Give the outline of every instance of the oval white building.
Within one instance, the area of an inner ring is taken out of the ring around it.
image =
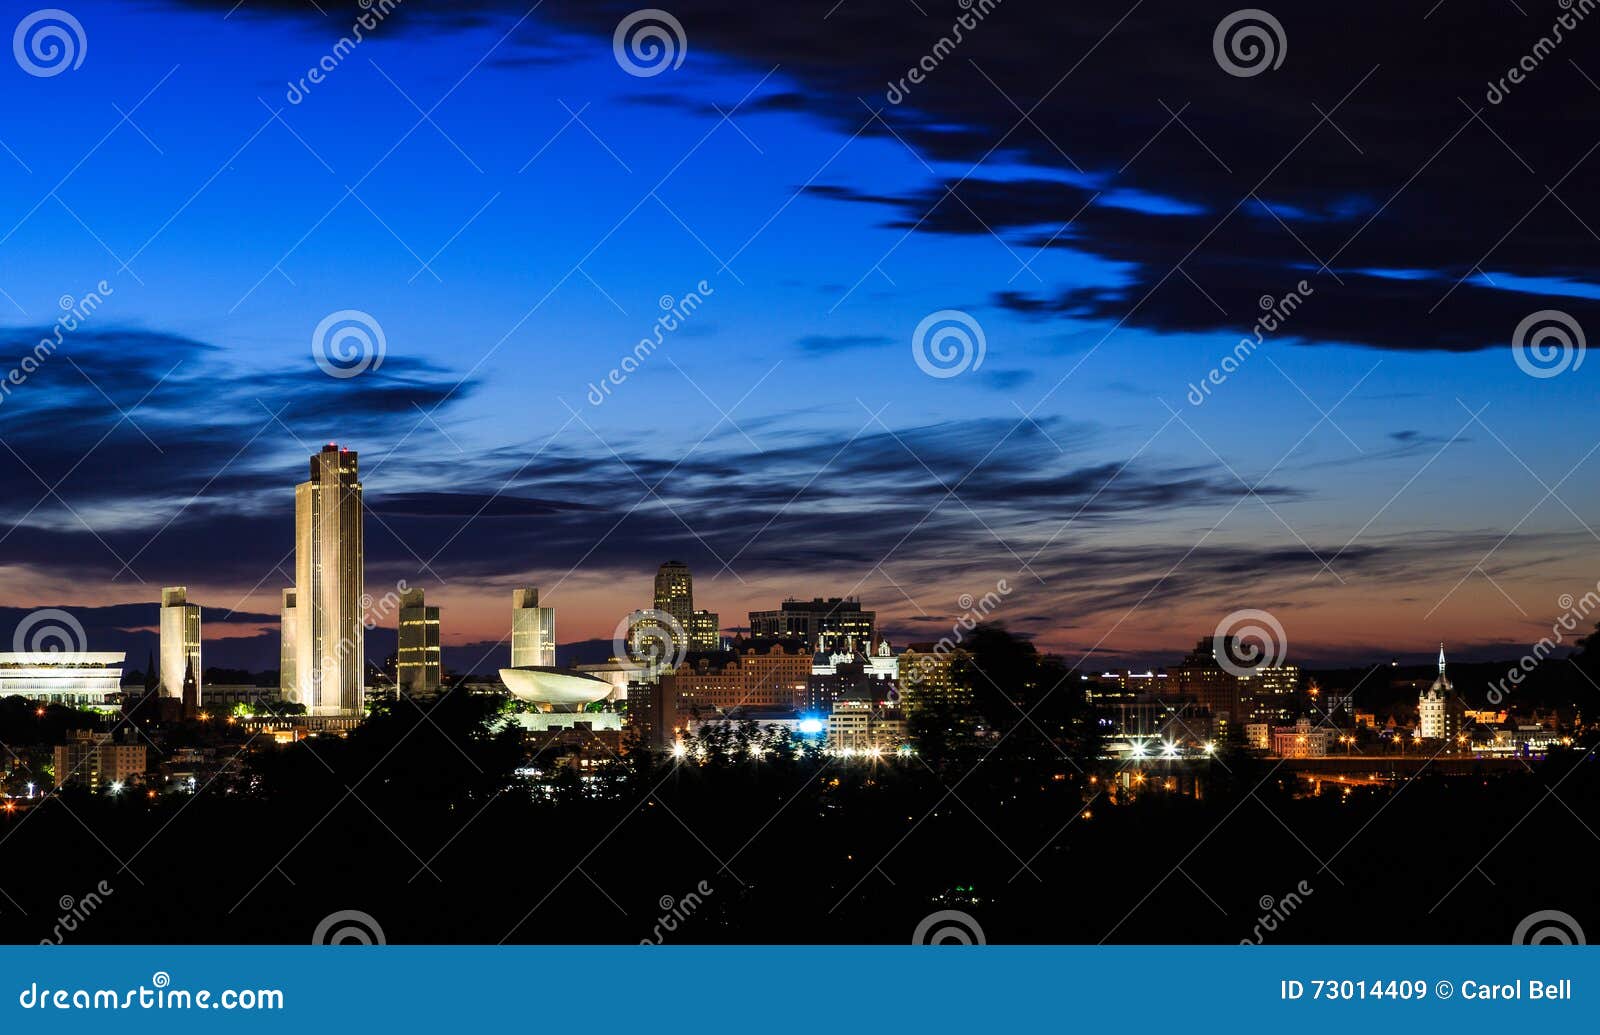
[[[548,705],[557,710],[576,710],[610,696],[614,689],[612,681],[572,670],[548,666],[524,666],[500,669],[499,674],[507,689],[518,699],[540,705]]]

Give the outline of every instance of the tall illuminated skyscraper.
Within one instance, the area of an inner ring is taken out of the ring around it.
[[[669,561],[660,565],[654,581],[654,609],[672,617],[678,623],[678,630],[673,630],[674,641],[678,644],[680,651],[688,648],[688,635],[693,623],[693,585],[692,576],[687,565],[677,561]],[[682,641],[678,638],[681,629]]]
[[[201,608],[186,601],[186,587],[163,588],[160,615],[160,683],[162,696],[176,698],[182,696],[186,672],[192,672],[198,690],[201,678]]]
[[[310,458],[310,480],[296,486],[295,680],[292,700],[304,705],[310,715],[360,715],[364,707],[364,629],[362,607],[364,584],[363,506],[357,453],[331,443]]]
[[[555,667],[555,620],[553,608],[539,606],[538,588],[517,588],[513,593],[511,656],[511,667],[546,666]]]

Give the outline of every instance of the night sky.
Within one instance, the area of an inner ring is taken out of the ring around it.
[[[378,596],[403,578],[441,606],[450,664],[470,670],[508,633],[510,588],[538,584],[564,642],[609,636],[629,608],[648,606],[654,566],[672,557],[693,566],[698,601],[732,625],[787,596],[859,595],[896,642],[944,636],[967,597],[1009,587],[994,618],[1094,667],[1171,662],[1235,608],[1269,609],[1286,628],[1290,661],[1425,660],[1443,639],[1460,657],[1518,653],[1597,580],[1596,361],[1525,373],[1512,342],[1520,323],[1545,309],[1600,329],[1600,20],[1582,22],[1493,103],[1490,91],[1565,11],[1554,2],[1276,4],[1280,65],[1231,75],[1212,46],[1231,3],[1002,1],[908,89],[894,89],[966,9],[946,0],[672,4],[674,60],[630,75],[612,43],[629,3],[403,3],[317,83],[297,86],[350,32],[355,4],[72,1],[81,64],[31,75],[14,56],[0,65],[0,374],[17,366],[64,311],[105,281],[104,303],[0,400],[0,549],[5,627],[38,606],[67,607],[106,650],[153,623],[161,586],[183,584],[206,609],[207,664],[275,665],[279,593],[292,574],[293,486],[325,441],[359,450],[367,499],[368,591]],[[312,356],[318,325],[345,309],[367,314],[383,330],[383,360],[353,377],[329,376]],[[927,316],[948,309],[982,327],[983,361],[929,375],[912,339]],[[1208,395],[1191,391],[1301,281],[1301,304]],[[596,406],[590,392],[691,291],[701,304]],[[6,5],[8,34],[34,9]]]

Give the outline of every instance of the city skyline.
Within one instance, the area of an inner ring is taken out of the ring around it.
[[[0,184],[17,200],[0,227],[0,301],[15,366],[70,313],[76,327],[0,401],[0,463],[20,492],[6,505],[7,615],[60,605],[109,633],[178,584],[206,608],[205,658],[262,669],[275,648],[292,514],[280,490],[320,441],[347,442],[369,458],[368,582],[425,586],[449,652],[485,650],[504,636],[504,591],[540,585],[569,643],[607,639],[665,558],[682,558],[726,623],[790,597],[859,596],[895,642],[935,639],[1002,578],[1015,589],[994,619],[1090,667],[1161,663],[1236,608],[1270,609],[1302,663],[1424,657],[1443,639],[1460,658],[1516,656],[1595,580],[1571,575],[1595,555],[1593,449],[1550,426],[1585,426],[1594,365],[1527,377],[1510,345],[1525,317],[1550,309],[1593,324],[1586,141],[1517,129],[1521,110],[1568,118],[1590,101],[1581,59],[1553,62],[1502,101],[1474,100],[1528,29],[1514,10],[1459,25],[1445,8],[1408,58],[1445,72],[1417,91],[1383,39],[1355,39],[1339,63],[1308,48],[1264,80],[1221,69],[1210,44],[1218,13],[1004,10],[922,83],[901,85],[908,56],[945,30],[938,12],[883,33],[881,11],[795,19],[802,38],[843,47],[873,79],[783,48],[697,2],[673,10],[691,49],[681,67],[641,77],[619,61],[611,39],[624,7],[532,11],[486,2],[458,21],[401,5],[319,82],[301,82],[348,30],[347,12],[172,2],[151,22],[105,3],[73,7],[95,50],[72,74],[5,73],[20,102],[0,125]],[[931,376],[912,350],[925,319],[954,310],[982,329],[983,358],[955,376]],[[1013,60],[1023,42],[1044,37],[1083,61],[1057,70]],[[1346,39],[1333,14],[1285,9],[1288,33]],[[353,377],[317,365],[359,340],[376,350]],[[1122,74],[1154,39],[1170,58],[1141,85]],[[1278,328],[1240,354],[1266,312]]]

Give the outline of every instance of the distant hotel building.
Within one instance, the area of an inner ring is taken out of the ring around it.
[[[304,705],[313,716],[360,715],[364,708],[364,628],[361,602],[364,588],[363,504],[357,453],[330,443],[310,459],[310,479],[296,486],[295,586],[292,597],[285,595],[285,616],[292,612],[292,625],[282,633],[294,641],[283,653],[293,655],[294,668],[281,674],[283,699]]]
[[[143,743],[116,741],[111,734],[88,731],[73,731],[68,744],[55,746],[53,752],[55,782],[57,787],[70,783],[82,784],[95,791],[128,781],[132,776],[144,774],[147,764],[147,749]]]
[[[511,645],[511,667],[555,666],[555,608],[539,607],[539,590],[535,587],[513,590]]]
[[[396,661],[396,686],[401,693],[412,696],[432,696],[438,694],[442,681],[442,665],[440,631],[440,609],[436,606],[425,606],[423,589],[417,588],[403,591],[398,614],[398,641]]]
[[[870,650],[875,642],[875,612],[863,610],[856,598],[815,598],[809,601],[785,600],[777,610],[749,612],[750,636],[756,639],[802,639],[816,652]]]
[[[201,657],[201,608],[186,601],[186,587],[163,588],[160,615],[160,693],[165,697],[178,698],[183,696],[186,676],[192,676],[195,689],[195,707],[199,704],[202,674]]]
[[[796,721],[806,700],[813,659],[802,643],[789,650],[783,643],[737,643],[734,654],[701,658],[698,664],[681,663],[674,672],[661,674],[653,686],[638,688],[639,700],[634,702],[630,686],[628,721],[653,747],[667,748],[693,723],[710,720],[736,712],[785,713]]]

